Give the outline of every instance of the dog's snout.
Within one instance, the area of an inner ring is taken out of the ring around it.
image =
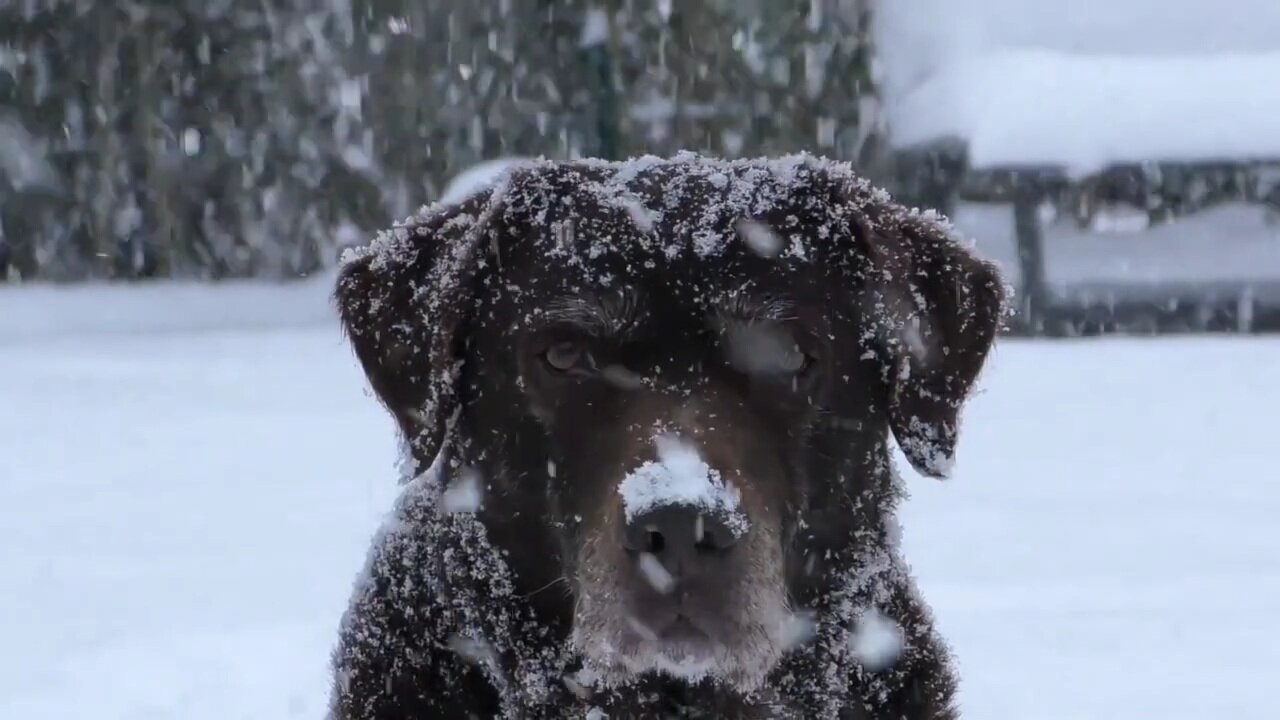
[[[623,540],[624,547],[629,551],[654,554],[667,565],[683,566],[689,564],[681,561],[732,549],[738,539],[723,519],[715,513],[710,513],[698,508],[685,505],[664,505],[639,515],[626,525]]]

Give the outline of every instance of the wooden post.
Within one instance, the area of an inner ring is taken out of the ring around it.
[[[1021,280],[1019,312],[1028,331],[1033,334],[1043,333],[1049,301],[1045,265],[1043,230],[1038,213],[1039,204],[1042,200],[1042,193],[1035,182],[1022,180],[1014,192],[1014,223]]]
[[[0,216],[0,283],[4,283],[9,279],[10,269],[10,258],[11,252],[9,244],[4,235],[3,218],[4,217]],[[0,198],[0,206],[3,206],[3,198]]]
[[[590,154],[603,159],[617,160],[621,157],[617,91],[615,86],[610,44],[612,33],[612,6],[608,3],[588,7],[584,23],[592,27],[584,28],[583,39],[580,51],[590,86],[594,119],[594,141]]]
[[[1254,319],[1256,312],[1256,298],[1252,286],[1246,286],[1237,299],[1236,316],[1236,332],[1244,334],[1251,333],[1254,329]]]

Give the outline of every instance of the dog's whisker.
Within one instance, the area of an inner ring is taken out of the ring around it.
[[[517,596],[523,599],[527,599],[543,592],[561,583],[562,583],[569,587],[572,584],[567,576],[562,575],[552,580],[544,585],[525,594]]]

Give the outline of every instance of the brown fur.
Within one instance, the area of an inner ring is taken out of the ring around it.
[[[898,551],[892,514],[903,492],[890,464],[890,432],[919,471],[942,476],[954,454],[963,403],[984,364],[1004,308],[1004,291],[995,270],[955,243],[941,220],[906,211],[839,165],[806,158],[730,163],[683,156],[634,164],[536,163],[517,170],[499,188],[415,218],[346,262],[335,294],[345,327],[373,389],[395,418],[409,445],[410,480],[389,527],[378,538],[344,621],[335,658],[334,720],[487,717],[584,717],[594,709],[619,717],[758,717],[906,719],[953,719],[955,681],[948,655]],[[637,622],[661,621],[665,600],[646,586],[622,538],[627,524],[615,489],[626,472],[651,458],[656,430],[679,433],[739,490],[752,529],[731,548],[702,558],[681,602],[719,644],[721,674],[687,680],[655,672],[632,677],[609,663]],[[774,314],[758,324],[779,328],[804,351],[804,366],[790,374],[748,372],[726,360],[723,315],[749,306]],[[860,622],[873,609],[894,620],[905,642],[889,667],[868,667],[848,648]],[[442,511],[442,494],[468,477],[480,478],[484,504],[475,513]],[[813,613],[814,636],[788,645],[772,622],[780,609]],[[567,372],[546,366],[547,348],[567,338],[591,361]],[[777,257],[742,240],[738,229],[744,217],[771,229],[783,245]]]

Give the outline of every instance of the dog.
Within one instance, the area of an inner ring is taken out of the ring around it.
[[[919,473],[943,478],[954,460],[961,410],[984,365],[1005,313],[1007,291],[995,267],[973,255],[941,216],[904,208],[844,164],[805,154],[733,161],[685,153],[623,162],[529,160],[463,200],[430,207],[345,256],[334,293],[341,322],[372,389],[393,417],[405,442],[402,494],[374,544],[342,620],[334,660],[331,719],[728,717],[944,720],[957,717],[953,661],[899,551],[895,509],[905,492],[893,464],[891,437]]]

